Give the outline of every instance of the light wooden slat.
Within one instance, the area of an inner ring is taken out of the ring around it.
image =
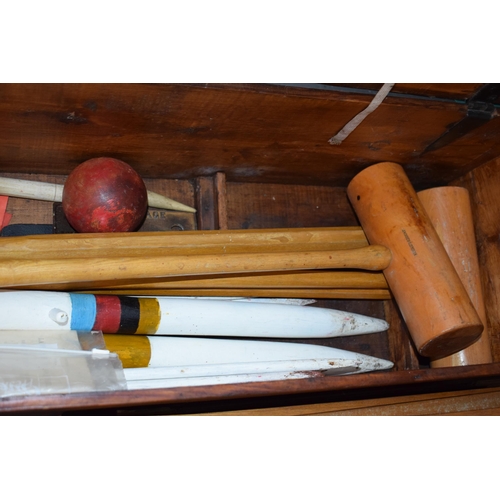
[[[463,391],[434,393],[421,395],[394,397],[341,402],[256,409],[206,413],[202,415],[235,416],[371,416],[438,415],[467,415],[485,412],[490,415],[500,415],[500,389],[480,389]]]

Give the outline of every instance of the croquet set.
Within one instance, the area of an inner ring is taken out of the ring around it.
[[[367,395],[404,394],[500,384],[500,366],[497,355],[494,265],[497,261],[495,214],[500,211],[500,177],[496,173],[499,125],[495,120],[473,127],[456,140],[460,155],[450,153],[451,144],[428,151],[422,145],[436,136],[450,117],[460,117],[466,104],[446,97],[423,100],[393,92],[398,84],[356,94],[359,104],[378,106],[342,130],[341,112],[354,112],[350,88],[287,89],[287,103],[280,99],[281,86],[163,85],[156,87],[166,108],[145,100],[141,109],[133,106],[135,95],[152,91],[149,85],[5,85],[0,111],[11,124],[9,149],[0,137],[0,195],[5,199],[0,257],[0,412],[64,411],[171,405],[201,412],[207,403],[250,402],[272,397],[277,404],[295,403],[302,397],[320,401]],[[63,116],[68,109],[86,119],[79,128],[38,113],[21,115],[22,102],[35,108],[52,106]],[[280,115],[292,111],[306,120],[300,134]],[[40,122],[50,130],[52,139],[36,152]],[[410,132],[400,109],[411,110],[420,121]],[[477,137],[487,129],[489,138],[477,145]],[[444,85],[442,91],[452,96],[457,87]],[[442,117],[429,102],[440,101]],[[344,131],[328,142],[334,128]],[[230,97],[237,93],[241,99],[236,106]],[[273,111],[263,108],[265,95]],[[128,107],[129,121],[120,121]],[[262,108],[261,120],[252,115]],[[244,124],[239,119],[252,110]]]

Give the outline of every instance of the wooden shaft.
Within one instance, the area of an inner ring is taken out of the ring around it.
[[[54,255],[54,258],[62,258],[87,251],[100,254],[106,253],[135,251],[139,248],[144,256],[154,250],[170,251],[219,245],[222,251],[227,251],[227,248],[241,248],[247,251],[263,251],[264,247],[282,247],[285,252],[289,247],[306,248],[310,245],[328,245],[328,249],[339,250],[366,247],[368,243],[362,229],[358,227],[328,227],[320,228],[204,231],[121,233],[92,233],[91,235],[83,233],[25,236],[0,238],[0,259],[24,254],[33,256],[33,252],[37,252],[41,255]]]
[[[400,309],[416,346],[421,355],[429,357],[443,357],[463,349],[478,339],[483,329],[483,325],[432,224],[402,167],[394,163],[380,163],[367,168],[353,178],[347,189],[347,193],[370,243],[385,246],[391,250],[393,259],[384,273],[391,290]]]
[[[138,289],[131,291],[130,289],[122,290],[117,289],[109,290],[98,289],[94,290],[85,290],[85,293],[121,295],[158,296],[189,296],[212,297],[225,297],[229,296],[240,297],[256,297],[263,298],[276,297],[280,298],[325,299],[378,300],[387,300],[392,298],[390,291],[386,289],[315,289],[311,288],[307,289],[288,289],[284,288],[270,289],[243,288],[241,289],[205,289]]]
[[[332,271],[322,270],[318,271],[296,271],[274,272],[243,274],[219,275],[184,277],[176,277],[155,279],[121,280],[86,282],[82,283],[74,282],[67,284],[48,284],[42,286],[44,290],[86,290],[97,288],[104,290],[122,289],[131,291],[139,289],[163,290],[176,289],[194,290],[213,289],[281,289],[359,289],[369,289],[386,290],[388,286],[383,273],[368,271],[346,271],[342,270]],[[39,288],[38,285],[31,288]]]
[[[107,258],[112,259],[146,257],[165,257],[196,255],[207,255],[249,254],[298,252],[338,251],[338,245],[327,243],[290,243],[286,245],[280,244],[270,244],[266,245],[250,244],[229,245],[223,244],[190,245],[166,247],[155,247],[147,249],[147,255],[145,248],[141,246],[126,248],[116,245],[108,245],[102,248],[75,248],[71,250],[61,250],[55,243],[52,249],[33,251],[35,250],[3,251],[0,247],[0,260],[12,258],[18,260],[84,259]]]
[[[21,198],[46,201],[55,202],[62,202],[63,185],[51,183],[35,181],[31,181],[19,179],[5,178],[0,177],[0,194],[3,195]]]
[[[196,213],[196,209],[192,207],[187,206],[181,203],[154,192],[147,191],[148,206],[163,209],[192,213]]]
[[[62,202],[63,185],[37,181],[32,181],[0,177],[0,194],[14,197],[55,202]],[[148,205],[153,207],[186,212],[195,213],[196,210],[176,201],[154,192],[148,191]]]
[[[134,289],[140,288],[163,289],[215,289],[219,288],[226,289],[236,288],[259,289],[270,288],[274,289],[283,288],[291,288],[304,289],[308,288],[319,289],[340,289],[344,288],[351,289],[388,289],[384,275],[380,272],[348,271],[298,271],[300,272],[262,273],[249,275],[213,276],[207,278],[175,279],[145,282],[141,280],[135,283],[118,285],[114,284],[107,286],[103,284],[100,288],[111,288]]]
[[[487,323],[486,310],[481,285],[479,264],[476,245],[473,220],[469,194],[466,188],[446,186],[426,190],[418,193],[419,198],[423,205],[472,301],[475,308],[485,327],[479,340],[463,350],[451,355],[438,359],[431,360],[431,367],[437,367],[458,366],[491,363],[492,358],[489,335],[486,327]]]
[[[387,267],[391,259],[391,253],[387,248],[380,246],[370,246],[351,250],[307,252],[264,253],[217,255],[202,255],[118,258],[68,259],[26,260],[6,259],[0,260],[0,287],[93,281],[120,280],[175,276],[205,275],[224,273],[244,273],[264,271],[280,271],[300,269],[320,269],[349,268],[372,270],[381,270]]]

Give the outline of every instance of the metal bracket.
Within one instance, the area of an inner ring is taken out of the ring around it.
[[[500,84],[487,84],[483,86],[466,102],[467,106],[466,116],[457,122],[451,125],[447,131],[437,139],[427,146],[422,155],[441,148],[464,136],[473,130],[483,125],[492,119],[498,116],[498,112],[494,103],[500,95]]]

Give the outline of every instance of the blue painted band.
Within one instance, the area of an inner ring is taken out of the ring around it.
[[[88,331],[92,330],[96,317],[96,300],[94,294],[78,294],[70,293],[71,302],[72,304],[71,327],[72,330]]]

